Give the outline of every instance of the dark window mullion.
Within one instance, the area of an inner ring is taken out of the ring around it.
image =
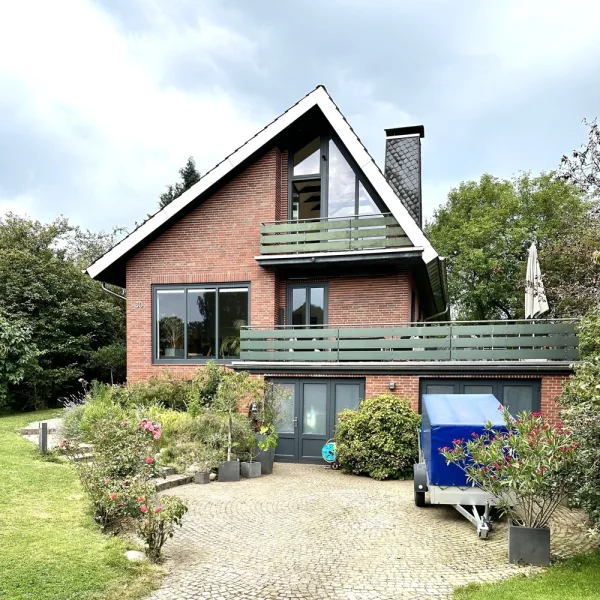
[[[220,289],[217,285],[215,288],[215,342],[215,356],[218,361],[220,358],[220,349],[219,326],[219,313],[220,293]]]
[[[184,294],[185,311],[184,330],[184,359],[188,361],[188,293],[189,291],[187,287],[183,288]]]

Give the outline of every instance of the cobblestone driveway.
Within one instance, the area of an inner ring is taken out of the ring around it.
[[[161,588],[149,598],[156,600],[193,599],[225,600],[234,599],[306,599],[367,600],[401,598],[438,599],[449,598],[454,587],[471,582],[497,580],[526,570],[507,563],[507,525],[499,522],[489,540],[479,540],[473,526],[450,507],[428,506],[421,509],[414,507],[411,482],[379,482],[360,477],[349,476],[317,466],[277,464],[273,475],[235,483],[212,483],[208,485],[190,485],[170,491],[188,501],[190,509],[183,526],[166,545],[167,573]],[[564,556],[589,547],[581,515],[562,508],[552,530],[553,552]]]

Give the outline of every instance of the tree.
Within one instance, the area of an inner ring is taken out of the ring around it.
[[[83,255],[89,253],[91,243],[75,243],[77,230],[70,226],[65,218],[60,218],[49,224],[45,224],[9,213],[0,219],[0,309],[10,320],[22,322],[31,332],[31,337],[40,352],[36,364],[29,363],[21,381],[10,386],[8,403],[11,408],[21,410],[46,406],[60,397],[79,389],[78,379],[96,377],[106,379],[102,372],[106,367],[90,362],[100,348],[116,344],[124,345],[125,333],[125,307],[122,301],[104,293],[99,284],[82,272]],[[99,238],[87,232],[84,237],[95,245]],[[80,248],[75,254],[73,248]]]
[[[28,369],[35,368],[39,353],[32,339],[32,330],[22,322],[8,319],[0,312],[0,410],[8,403],[9,387],[22,381]]]
[[[600,195],[600,127],[596,119],[589,121],[584,118],[583,123],[589,127],[588,142],[578,150],[573,151],[571,157],[563,156],[561,162],[561,176],[564,180],[577,186],[586,194],[592,197]]]
[[[190,156],[185,165],[179,171],[181,182],[177,182],[173,185],[167,186],[167,191],[160,196],[159,203],[160,210],[166,206],[181,195],[199,181],[201,176],[196,167],[195,160]]]
[[[553,278],[563,284],[569,268],[561,258],[562,246],[556,242],[569,236],[574,240],[579,235],[590,213],[590,205],[576,187],[560,179],[553,173],[541,173],[538,177],[523,173],[511,180],[502,180],[486,174],[478,181],[464,182],[450,191],[446,205],[435,211],[432,221],[426,224],[425,231],[437,251],[448,259],[448,280],[453,312],[458,318],[478,320],[523,318],[526,264],[528,248],[532,242],[536,242],[549,303],[554,315],[561,315],[567,310],[560,295],[554,292],[552,272],[557,271],[563,275]]]

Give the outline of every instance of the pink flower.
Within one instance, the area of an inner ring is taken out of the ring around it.
[[[110,482],[110,481],[107,477],[104,481],[104,482],[107,486]]]
[[[157,513],[161,512],[162,508],[161,506],[157,506],[156,508],[155,506],[154,512]]]
[[[542,475],[546,469],[546,467],[545,466],[541,466],[537,471],[538,474]]]
[[[110,494],[111,501],[112,499],[113,501],[117,499],[117,494],[113,492],[113,493]]]
[[[121,427],[126,427],[128,424],[129,423],[125,420],[124,419],[121,423]]]
[[[537,418],[541,417],[541,412],[533,412],[532,415],[532,417]]]
[[[138,497],[137,502],[141,504],[145,502],[145,498],[143,496],[139,496],[141,497]]]
[[[59,447],[62,448],[64,448],[67,442],[65,441],[67,440],[61,440],[59,443]]]
[[[159,440],[161,436],[161,435],[160,431],[156,431],[158,432],[155,432],[153,437],[154,437],[155,440]]]
[[[140,507],[140,511],[145,514],[148,511],[148,507],[144,504],[143,503]]]
[[[147,457],[145,460],[146,464],[150,465],[151,464],[155,461],[154,460],[152,457]]]

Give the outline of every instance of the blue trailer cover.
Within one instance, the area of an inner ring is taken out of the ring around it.
[[[439,448],[453,447],[453,440],[460,439],[469,440],[473,433],[482,434],[485,429],[484,424],[489,420],[494,428],[506,430],[500,409],[501,405],[493,394],[424,394],[422,403],[421,446],[424,455],[429,481],[431,485],[471,487],[464,472],[457,465],[446,465],[445,458],[439,453]]]

